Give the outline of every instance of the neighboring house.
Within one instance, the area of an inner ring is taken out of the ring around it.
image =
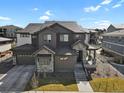
[[[95,29],[88,29],[89,31],[89,36],[90,34],[89,39],[89,44],[98,44],[98,40],[99,36],[98,35],[98,31],[95,31]]]
[[[72,72],[74,69],[76,63],[79,62],[85,61],[86,55],[86,51],[87,45],[84,43],[85,39],[85,30],[75,22],[71,21],[47,21],[44,23],[32,23],[27,26],[24,30],[21,30],[17,32],[17,42],[18,48],[17,46],[14,50],[13,48],[14,54],[14,59],[13,61],[18,65],[36,65],[37,71],[38,72]]]
[[[102,46],[103,50],[104,50],[112,54],[114,57],[116,61],[120,61],[120,63],[124,63],[124,30],[119,30],[117,31],[116,31],[108,33],[103,34],[103,41]]]
[[[11,25],[7,25],[5,26],[1,26],[0,29],[0,35],[8,38],[16,39],[16,31],[19,30],[23,29],[17,26]]]
[[[107,32],[111,32],[119,30],[124,30],[124,24],[119,24],[115,25],[111,24],[107,29]]]
[[[0,37],[0,59],[3,55],[4,57],[9,51],[12,47],[13,40],[11,39]]]

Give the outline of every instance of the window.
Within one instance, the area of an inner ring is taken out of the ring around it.
[[[77,33],[75,37],[78,38],[81,36],[78,34]]]
[[[20,33],[20,37],[29,37],[29,34],[25,33],[21,34]]]
[[[61,57],[60,60],[63,61],[68,60],[68,57]]]
[[[44,34],[44,39],[45,41],[49,41],[50,43],[51,39],[51,34],[46,34],[45,36]]]
[[[60,41],[66,42],[70,41],[69,40],[68,36],[69,37],[67,34],[62,34],[64,35],[60,35]]]

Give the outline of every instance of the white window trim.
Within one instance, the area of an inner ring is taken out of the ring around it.
[[[68,42],[69,40],[69,35],[67,34],[61,34],[60,37],[60,41],[63,42]]]

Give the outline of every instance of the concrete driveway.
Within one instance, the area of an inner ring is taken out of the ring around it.
[[[26,66],[20,65],[22,66],[16,66],[14,67],[5,74],[4,74],[2,78],[0,78],[0,91],[5,91],[3,92],[8,91],[23,91],[26,85],[30,79],[33,74],[35,70],[35,66],[31,65]]]

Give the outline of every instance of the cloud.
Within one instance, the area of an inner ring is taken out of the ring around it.
[[[12,18],[0,16],[0,20],[3,21],[10,21],[11,19]]]
[[[52,14],[50,10],[47,10],[45,13],[46,15],[51,16]]]
[[[49,18],[53,15],[50,10],[48,10],[44,13],[45,14],[41,16],[40,19],[41,20],[45,21],[51,19]]]
[[[112,8],[116,8],[121,7],[124,2],[124,0],[121,0],[115,4]]]
[[[95,6],[97,7],[92,6],[85,8],[84,9],[85,12],[94,12],[100,9],[101,6],[99,5]]]
[[[40,9],[36,8],[31,9],[34,11],[38,11]]]
[[[84,8],[84,11],[87,12],[94,12],[100,9],[103,5],[107,5],[111,3],[113,1],[111,0],[102,0],[104,1],[100,3],[96,6],[92,6]],[[104,9],[107,11],[109,11],[109,9]]]
[[[117,4],[112,7],[113,8],[117,8],[121,6],[121,4]]]
[[[44,15],[40,17],[40,21],[41,20],[45,21],[50,19],[50,17],[45,15]]]
[[[111,3],[113,1],[111,0],[105,0],[100,4],[103,5],[107,5]]]
[[[104,29],[108,28],[108,26],[112,23],[108,20],[99,20],[101,21],[94,22],[95,28],[103,29],[106,28]]]

